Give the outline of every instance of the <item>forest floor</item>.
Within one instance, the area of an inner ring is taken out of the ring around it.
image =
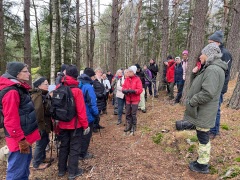
[[[147,113],[138,112],[138,123],[137,130],[134,136],[123,133],[124,128],[123,124],[116,126],[117,116],[113,114],[113,107],[110,103],[108,106],[108,115],[101,115],[101,125],[106,126],[100,133],[94,133],[93,138],[91,142],[89,151],[95,155],[94,159],[79,161],[79,166],[85,170],[84,175],[75,179],[100,179],[104,180],[123,179],[140,179],[153,180],[160,179],[183,180],[200,180],[204,179],[208,180],[225,179],[229,178],[236,179],[240,179],[240,128],[239,124],[240,116],[240,112],[226,107],[226,105],[232,94],[236,81],[231,81],[229,85],[229,91],[224,97],[224,102],[222,106],[221,130],[221,134],[211,141],[212,148],[211,153],[210,167],[211,173],[207,175],[191,172],[188,167],[189,162],[197,159],[197,148],[196,135],[195,131],[177,131],[175,128],[175,121],[182,119],[185,107],[179,104],[175,105],[168,101],[165,92],[161,93],[159,99],[148,99],[147,104]],[[51,180],[58,179],[62,180],[67,179],[67,175],[61,179],[57,177],[58,170],[56,152],[55,147],[53,155],[55,160],[49,168],[41,171],[35,171],[31,170],[30,180]],[[5,179],[6,173],[6,164],[3,163],[0,167],[0,179]],[[0,148],[5,144],[4,138],[0,138]]]

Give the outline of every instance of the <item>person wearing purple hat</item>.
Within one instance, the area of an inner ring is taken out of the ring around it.
[[[188,50],[184,50],[182,53],[182,61],[183,75],[183,79],[185,82],[187,68],[188,60]]]

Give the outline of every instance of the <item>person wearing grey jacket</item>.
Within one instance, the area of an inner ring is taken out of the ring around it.
[[[220,49],[215,43],[211,43],[202,49],[202,54],[200,57],[201,62],[204,66],[201,71],[197,73],[191,84],[187,94],[187,101],[185,114],[184,119],[196,126],[196,131],[199,142],[198,153],[198,158],[196,161],[189,163],[189,168],[193,171],[201,173],[209,173],[209,165],[211,145],[210,143],[209,132],[210,128],[214,127],[218,108],[218,103],[221,92],[224,84],[225,78],[225,72],[228,68],[227,63],[222,61],[221,58],[222,54]]]

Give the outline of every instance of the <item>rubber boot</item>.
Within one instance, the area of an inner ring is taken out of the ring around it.
[[[189,164],[190,171],[191,170],[195,172],[206,174],[210,173],[209,172],[209,165],[207,164],[200,164],[196,161],[192,162]]]
[[[132,126],[132,124],[127,123],[127,125],[125,129],[124,128],[124,132],[127,132],[131,130]]]

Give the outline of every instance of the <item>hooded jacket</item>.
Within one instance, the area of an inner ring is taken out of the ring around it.
[[[168,63],[166,77],[168,83],[174,83],[174,75],[175,67],[175,63],[174,59],[172,59],[168,61]]]
[[[79,79],[80,83],[79,86],[83,92],[84,98],[86,109],[88,121],[90,123],[94,121],[96,117],[99,113],[96,100],[97,99],[95,94],[94,89],[92,86],[93,81],[91,79],[88,75],[84,74],[82,74]]]
[[[208,57],[206,64],[200,72],[196,76],[193,80],[187,94],[187,101],[185,114],[184,119],[195,125],[197,127],[204,128],[208,129],[214,127],[217,111],[218,109],[219,99],[225,79],[225,72],[228,68],[227,63],[221,60],[221,54]]]
[[[149,67],[147,68],[151,71],[153,79],[156,78],[158,70],[158,65],[154,62],[155,63],[150,63]]]
[[[136,76],[131,77],[127,77],[124,82],[122,86],[122,90],[129,90],[127,89],[135,90],[136,93],[134,94],[129,94],[125,95],[126,97],[126,102],[129,104],[138,104],[140,100],[140,94],[141,94],[143,90],[142,87],[142,83],[139,77],[135,75]]]
[[[76,128],[81,128],[85,129],[88,127],[88,123],[87,118],[86,111],[83,94],[81,90],[78,87],[79,83],[77,80],[70,76],[66,75],[64,79],[62,79],[63,84],[67,86],[77,86],[72,88],[71,89],[74,98],[76,109],[76,116],[69,122],[67,122],[59,121],[58,125],[60,129],[75,129],[75,126],[76,118],[78,119]],[[59,87],[58,85],[57,89]]]
[[[10,90],[3,96],[2,101],[2,110],[4,118],[4,126],[7,133],[6,139],[6,143],[10,151],[11,152],[15,152],[19,150],[18,142],[24,138],[25,138],[28,143],[32,144],[38,140],[40,140],[40,135],[38,129],[36,117],[36,113],[34,109],[34,106],[29,93],[28,92],[31,87],[27,83],[18,81],[16,78],[5,72],[0,78],[0,90],[4,89],[4,88],[12,86],[17,85],[24,90],[23,99],[20,100],[20,96],[18,90]]]
[[[104,86],[103,83],[102,83],[97,79],[96,78],[93,82],[93,86],[97,99],[97,106],[99,111],[101,111],[105,109],[106,109],[106,91]]]

